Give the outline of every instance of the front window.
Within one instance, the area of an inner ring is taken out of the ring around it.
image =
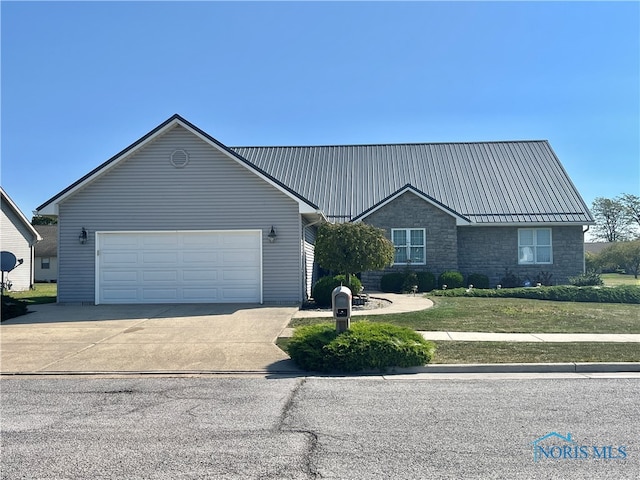
[[[550,228],[533,228],[531,229],[518,229],[518,254],[519,264],[552,264],[552,237]]]
[[[42,257],[41,260],[41,269],[50,269],[50,258],[44,257]]]
[[[395,250],[394,264],[426,264],[425,246],[425,229],[392,229],[392,240]]]

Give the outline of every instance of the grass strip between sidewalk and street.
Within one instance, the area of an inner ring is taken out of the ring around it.
[[[640,362],[640,343],[625,343],[577,342],[573,343],[503,342],[481,342],[437,341],[436,346],[436,351],[431,363],[438,364],[506,363],[555,363],[578,362]]]

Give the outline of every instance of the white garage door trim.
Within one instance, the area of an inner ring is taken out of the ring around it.
[[[95,304],[139,303],[263,303],[262,230],[172,230],[168,231],[96,231],[95,290]]]

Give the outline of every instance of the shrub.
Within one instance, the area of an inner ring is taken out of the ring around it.
[[[394,272],[383,275],[380,282],[380,291],[388,293],[396,293],[411,292],[413,286],[417,285],[419,292],[427,292],[433,290],[436,285],[435,276],[430,272],[415,272],[411,270],[406,270],[403,272]]]
[[[359,294],[362,289],[362,285],[359,279],[355,276],[351,275],[351,282],[348,286],[346,283],[346,276],[342,275],[323,277],[315,283],[312,289],[312,296],[317,306],[324,307],[330,307],[332,304],[331,292],[337,287],[341,285],[347,286],[352,292],[355,295]]]
[[[569,277],[569,284],[576,286],[600,286],[604,284],[604,283],[599,274],[594,272],[589,272],[573,277]]]
[[[382,323],[358,322],[352,325],[350,329],[340,335],[336,333],[334,324],[326,323],[297,328],[287,348],[292,359],[303,369],[318,371],[336,371],[353,372],[372,369],[383,370],[392,367],[407,367],[424,365],[430,361],[435,350],[435,344],[427,341],[419,334],[410,329]]]
[[[307,370],[325,371],[327,369],[326,362],[326,354],[323,348],[338,336],[334,324],[330,323],[321,323],[297,328],[287,346],[287,352],[300,368]]]
[[[469,275],[467,281],[468,286],[473,284],[474,288],[486,289],[490,288],[489,279],[486,275],[474,273]]]
[[[614,287],[595,287],[557,286],[533,288],[486,289],[473,289],[469,291],[463,288],[442,290],[437,290],[431,293],[437,296],[459,296],[505,298],[520,298],[544,300],[584,302],[640,304],[640,287],[629,285],[622,285]]]
[[[512,288],[521,287],[523,283],[521,279],[509,269],[505,267],[505,272],[503,277],[501,278],[500,283],[503,288]]]
[[[418,289],[418,277],[415,271],[407,270],[404,274],[402,289],[403,292],[412,292],[414,288]]]
[[[436,279],[434,274],[430,272],[417,272],[418,282],[418,292],[427,292],[431,291],[436,288]]]
[[[384,275],[381,277],[380,286],[381,291],[387,293],[401,293],[404,282],[404,274],[400,272],[393,272]]]
[[[1,302],[1,319],[4,320],[17,317],[26,314],[28,310],[26,302],[22,301],[23,300],[14,299],[8,296],[2,295]]]
[[[553,284],[552,280],[553,274],[549,272],[540,271],[533,279],[529,280],[529,286],[536,286],[539,284],[543,286],[550,286]]]
[[[445,285],[447,285],[447,288],[459,288],[464,286],[464,279],[461,273],[454,271],[446,271],[441,274],[438,279],[438,287],[441,288]]]

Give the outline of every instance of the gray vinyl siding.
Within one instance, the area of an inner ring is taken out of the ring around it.
[[[300,240],[301,222],[298,205],[295,201],[244,167],[181,127],[177,126],[118,164],[59,205],[59,263],[58,294],[60,302],[82,302],[93,303],[95,299],[95,231],[148,231],[261,229],[263,233],[262,253],[263,263],[263,302],[268,303],[297,303],[301,301],[301,270]],[[175,168],[170,162],[170,155],[177,148],[189,153],[189,162],[184,168]],[[78,236],[83,226],[89,233],[89,241],[83,245],[79,243]],[[273,244],[266,239],[272,225],[277,230],[277,239]]]
[[[35,242],[35,238],[22,221],[8,204],[2,201],[0,228],[0,250],[12,252],[18,259],[23,259],[23,263],[7,274],[5,278],[11,281],[13,291],[19,291],[28,290],[31,286],[33,282],[32,278],[32,269],[33,249],[31,245]]]
[[[316,280],[315,257],[315,242],[317,230],[317,226],[311,225],[307,221],[303,221],[303,262],[305,270],[304,271],[305,276],[304,281],[305,293],[305,298],[311,298],[311,291],[313,284]]]

